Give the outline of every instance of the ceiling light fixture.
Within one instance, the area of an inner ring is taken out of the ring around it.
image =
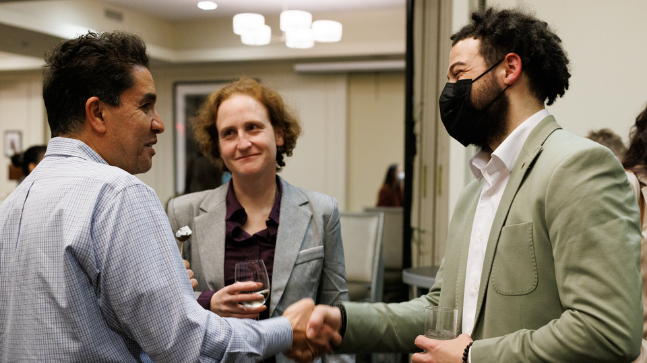
[[[268,25],[263,25],[257,28],[250,31],[244,32],[241,36],[241,40],[243,44],[248,45],[252,45],[256,46],[269,44],[271,40],[271,29]]]
[[[284,33],[284,39],[287,47],[299,49],[305,49],[313,47],[315,42],[337,42],[341,40],[342,32],[342,24],[338,22],[329,20],[321,20],[312,22],[312,16],[309,12],[297,10],[285,10],[280,15],[280,28]],[[264,45],[271,43],[271,28],[265,24],[265,20],[263,16],[259,14],[247,13],[242,13],[234,16],[233,21],[234,34],[241,35],[241,43],[248,45]]]
[[[289,32],[294,31],[305,29],[310,29],[312,22],[312,16],[309,12],[297,10],[287,10],[280,13],[280,29],[285,32]]]
[[[320,42],[337,42],[341,40],[342,32],[342,24],[338,22],[334,21],[326,20],[319,20],[312,23],[312,28],[314,40]]]
[[[235,34],[240,35],[248,32],[252,32],[256,29],[263,27],[265,24],[265,20],[263,16],[259,14],[249,13],[241,13],[233,16],[233,30]]]
[[[197,5],[200,9],[205,10],[213,10],[217,8],[217,4],[211,1],[199,1]]]

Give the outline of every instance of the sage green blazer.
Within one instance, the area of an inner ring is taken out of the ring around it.
[[[529,135],[516,162],[496,213],[488,242],[477,304],[471,359],[475,363],[526,362],[630,362],[639,355],[642,335],[640,256],[641,235],[638,206],[621,164],[609,150],[591,141],[564,131],[550,115],[540,122]],[[414,341],[424,330],[424,306],[436,305],[458,308],[460,330],[467,257],[472,224],[483,181],[473,180],[461,193],[449,228],[445,255],[435,283],[428,294],[408,302],[396,304],[364,304],[344,303],[348,316],[347,328],[340,352],[386,351],[416,352]]]

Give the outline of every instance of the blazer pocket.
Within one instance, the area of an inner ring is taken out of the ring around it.
[[[538,282],[538,277],[533,237],[533,222],[505,226],[502,228],[493,263],[492,274],[492,285],[494,290],[501,295],[508,295],[512,296],[529,294],[536,289]]]
[[[318,259],[324,258],[324,245],[318,246],[306,249],[300,251],[296,260],[295,265],[307,262]]]

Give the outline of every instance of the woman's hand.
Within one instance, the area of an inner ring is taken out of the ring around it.
[[[189,262],[187,260],[183,260],[184,264],[188,274],[191,284],[193,289],[195,289],[198,284],[198,282],[195,278],[194,280],[194,272],[189,268],[190,266]]]
[[[260,313],[268,308],[264,305],[257,307],[249,307],[239,304],[246,301],[262,301],[264,297],[260,294],[246,294],[241,292],[257,290],[263,286],[261,283],[251,282],[238,282],[225,287],[216,292],[212,297],[210,301],[210,310],[218,315],[222,317],[247,318],[254,318],[258,317]]]

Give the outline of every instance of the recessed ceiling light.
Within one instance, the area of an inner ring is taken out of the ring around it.
[[[212,10],[217,8],[217,4],[211,1],[200,1],[197,5],[200,9],[207,10]]]

